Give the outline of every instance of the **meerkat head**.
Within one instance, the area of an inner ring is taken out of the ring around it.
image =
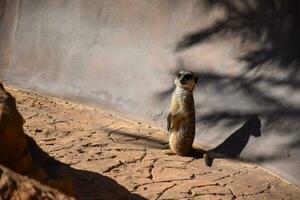
[[[193,90],[198,80],[198,78],[193,72],[189,71],[179,71],[175,80],[175,85],[178,87],[184,88],[186,89]]]

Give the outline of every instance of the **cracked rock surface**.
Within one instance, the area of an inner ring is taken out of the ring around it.
[[[223,159],[216,159],[212,167],[207,167],[202,159],[195,159],[190,157],[170,156],[163,152],[164,146],[168,138],[167,134],[162,130],[146,123],[128,120],[101,109],[77,104],[21,90],[11,87],[7,87],[8,91],[16,98],[19,111],[26,120],[24,127],[26,133],[34,139],[41,149],[57,160],[69,166],[71,170],[75,193],[75,197],[81,199],[205,199],[300,199],[300,190],[295,186],[286,182],[255,165],[235,160]]]

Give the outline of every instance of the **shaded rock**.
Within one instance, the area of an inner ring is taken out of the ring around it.
[[[23,130],[23,124],[25,121],[21,115],[18,111],[16,107],[16,101],[14,97],[10,93],[6,92],[2,84],[0,84],[0,162],[4,165],[16,172],[23,174],[28,173],[31,171],[33,163],[32,158],[29,152],[27,144],[26,137]]]
[[[69,197],[63,194],[57,190],[51,188],[47,186],[45,186],[33,180],[23,176],[19,175],[4,167],[0,165],[0,199],[7,200],[5,199],[15,200],[19,199],[26,200],[32,199],[41,200],[39,199],[48,200],[52,200],[50,199],[57,200],[62,200],[74,199],[71,197]]]
[[[0,163],[12,170],[23,175],[26,175],[39,181],[42,183],[47,184],[55,188],[59,189],[67,194],[71,195],[73,194],[72,183],[71,178],[60,169],[57,169],[49,171],[48,165],[47,163],[43,163],[41,157],[37,161],[32,155],[34,149],[30,149],[28,144],[29,140],[23,129],[23,125],[25,121],[19,112],[16,106],[16,101],[14,97],[8,92],[4,88],[0,82]]]

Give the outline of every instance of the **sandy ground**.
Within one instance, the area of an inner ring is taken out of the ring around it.
[[[216,159],[211,169],[205,165],[202,159],[196,159],[189,157],[170,156],[165,154],[163,150],[168,137],[165,131],[143,122],[134,121],[122,118],[117,115],[107,111],[58,99],[37,94],[33,92],[16,89],[10,86],[6,86],[7,90],[17,99],[17,107],[26,120],[24,127],[27,134],[35,139],[40,148],[54,158],[73,169],[72,177],[74,181],[75,192],[78,199],[212,199],[299,199],[300,191],[297,187],[275,176],[258,166],[236,160],[224,159]]]

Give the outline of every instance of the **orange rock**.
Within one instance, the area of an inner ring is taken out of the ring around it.
[[[14,97],[8,92],[4,88],[0,82],[0,163],[12,170],[23,175],[26,175],[37,180],[42,183],[47,184],[52,187],[56,188],[64,192],[69,195],[73,195],[73,187],[71,177],[63,171],[63,167],[58,165],[52,166],[56,170],[46,171],[48,163],[43,163],[39,160],[34,160],[31,151],[28,144],[30,138],[24,133],[23,126],[25,121],[17,109],[16,105],[16,101]],[[42,155],[46,158],[42,160],[48,160],[51,158],[46,154]]]
[[[43,185],[33,180],[23,176],[19,175],[0,165],[0,199],[6,199],[15,200],[20,199],[24,200],[35,199],[40,200],[38,199],[51,200],[70,200],[74,198],[70,197],[69,197],[56,190],[49,187]]]
[[[18,111],[16,107],[16,101],[14,97],[9,93],[5,90],[2,84],[0,84],[0,162],[14,171],[19,173],[24,174],[31,170],[33,161],[28,149],[27,140],[23,130],[23,124],[25,121],[21,115]]]

